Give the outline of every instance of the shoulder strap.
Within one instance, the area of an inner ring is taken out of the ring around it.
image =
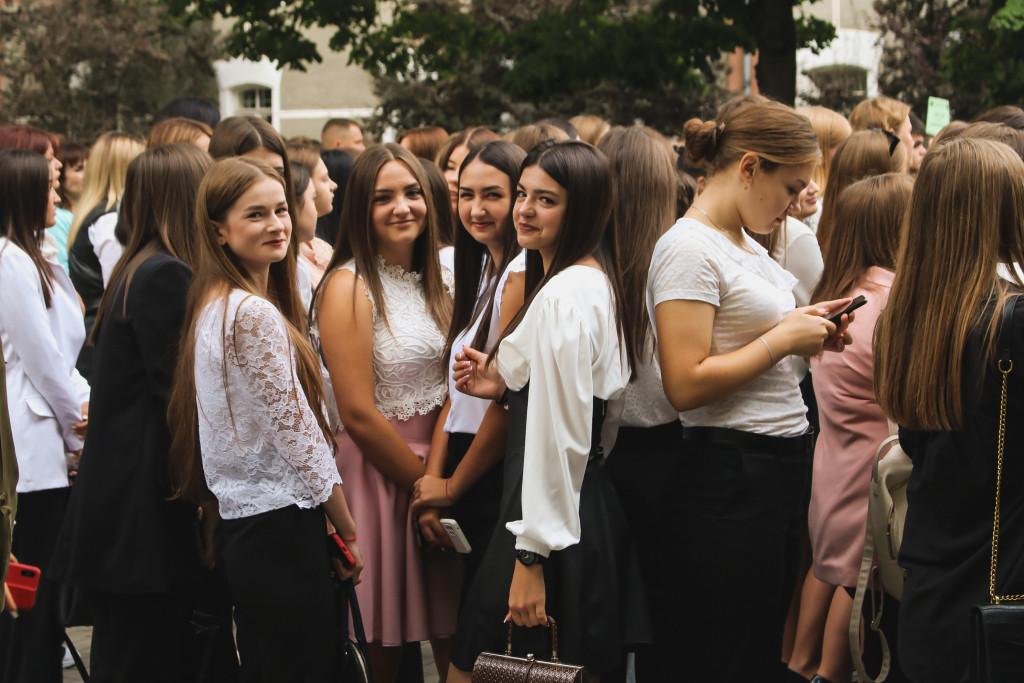
[[[1023,295],[1017,294],[1008,299],[1003,308],[1001,319],[1000,330],[998,345],[998,358],[1001,363],[1010,361],[1011,357],[1012,340],[1013,332],[1013,319],[1016,306],[1018,299]]]

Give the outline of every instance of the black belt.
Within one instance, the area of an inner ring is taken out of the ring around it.
[[[689,442],[725,445],[767,453],[780,454],[786,454],[813,453],[814,443],[814,432],[809,428],[805,434],[789,437],[772,436],[752,433],[728,428],[710,427],[683,427],[683,440]]]

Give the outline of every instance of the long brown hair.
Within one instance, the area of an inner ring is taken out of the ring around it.
[[[641,312],[645,311],[647,280],[652,255],[657,241],[675,222],[677,181],[674,161],[667,147],[638,127],[613,127],[601,138],[596,147],[607,157],[616,189],[612,215],[621,269],[622,293],[621,307]],[[651,323],[648,315],[635,315],[625,333],[639,353],[643,353],[651,333]]]
[[[826,301],[844,297],[869,267],[877,266],[890,271],[894,270],[903,225],[913,188],[913,182],[909,175],[899,173],[890,173],[861,180],[847,187],[841,194],[836,205],[837,226],[833,236],[823,254],[824,269],[820,280],[811,297],[811,301]]]
[[[122,231],[126,246],[112,273],[100,303],[90,340],[95,342],[113,294],[124,284],[123,302],[126,312],[128,290],[136,270],[148,258],[158,252],[166,253],[194,269],[197,261],[197,238],[195,224],[195,209],[197,192],[204,174],[212,163],[209,155],[190,143],[174,143],[156,146],[136,157],[128,166],[117,231]]]
[[[233,157],[219,160],[210,167],[200,185],[196,204],[197,244],[197,266],[186,309],[175,380],[167,415],[172,429],[171,467],[177,495],[201,504],[213,498],[203,476],[199,440],[195,377],[196,327],[202,310],[212,297],[222,297],[226,313],[230,290],[238,289],[256,296],[261,296],[238,258],[227,245],[219,245],[217,223],[222,222],[234,204],[252,185],[265,178],[272,178],[285,188],[285,181],[277,171],[264,162],[242,157]],[[294,242],[290,241],[286,258],[270,265],[266,298],[280,310],[286,322],[290,343],[296,357],[295,375],[328,443],[333,443],[333,433],[320,409],[324,400],[319,360],[306,337],[305,314],[295,287],[296,253]],[[297,391],[293,399],[301,401]]]
[[[540,252],[527,249],[524,304],[508,325],[490,355],[491,360],[497,356],[501,341],[513,332],[523,320],[532,303],[545,284],[560,272],[586,256],[594,256],[604,272],[613,291],[617,332],[624,348],[630,367],[634,373],[639,352],[627,330],[634,329],[634,316],[645,315],[644,309],[632,310],[626,306],[612,212],[615,201],[615,187],[607,160],[596,148],[579,141],[544,141],[533,148],[522,163],[521,173],[532,166],[538,166],[567,192],[564,214],[551,263],[545,272]]]
[[[53,287],[53,276],[49,265],[43,257],[40,244],[46,225],[50,185],[50,167],[41,154],[25,149],[9,148],[0,150],[0,236],[5,238],[24,251],[35,265],[41,284],[44,301],[47,308],[51,307]]]
[[[452,300],[444,286],[438,254],[438,220],[434,205],[437,201],[448,201],[447,196],[435,198],[426,174],[418,159],[407,149],[395,143],[369,146],[353,164],[340,219],[341,229],[333,254],[311,303],[311,311],[315,313],[319,296],[334,270],[350,260],[355,260],[356,274],[362,279],[374,303],[377,315],[387,324],[386,304],[378,268],[376,240],[373,222],[373,202],[378,174],[385,164],[394,161],[405,165],[416,179],[424,195],[427,208],[426,227],[414,242],[412,270],[421,274],[428,311],[440,330],[447,330],[451,320]]]
[[[522,149],[511,143],[500,140],[483,144],[470,151],[460,167],[460,184],[463,173],[470,163],[477,160],[505,174],[508,179],[509,208],[507,218],[501,226],[503,245],[500,262],[494,262],[487,247],[475,240],[459,217],[455,217],[458,228],[455,237],[455,259],[453,312],[441,361],[447,366],[455,339],[479,318],[477,333],[470,343],[471,348],[484,350],[491,323],[497,281],[485,296],[481,297],[480,286],[490,272],[499,278],[520,250],[512,216],[520,174],[520,166],[526,155]]]
[[[841,192],[852,183],[871,176],[902,171],[905,165],[906,153],[902,145],[898,144],[890,151],[890,138],[882,130],[866,130],[854,133],[840,144],[833,159],[827,184],[828,190],[824,195],[821,214],[816,231],[819,244],[823,252],[827,249],[827,244],[833,228],[836,203]]]
[[[878,403],[889,417],[901,425],[915,430],[948,431],[963,427],[963,354],[969,337],[980,333],[987,360],[993,358],[1002,306],[1013,290],[1024,287],[1012,264],[1024,262],[1024,162],[1006,145],[988,140],[958,138],[929,150],[917,177],[888,302],[876,325],[874,376]],[[1001,279],[996,271],[1000,263],[1008,266],[1012,283]]]

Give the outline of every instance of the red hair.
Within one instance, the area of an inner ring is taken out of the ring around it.
[[[55,155],[59,152],[59,140],[52,134],[35,127],[27,125],[6,125],[0,127],[0,148],[13,148],[30,150],[45,156],[48,147],[50,147]]]

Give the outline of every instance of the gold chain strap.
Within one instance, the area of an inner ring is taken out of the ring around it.
[[[997,470],[994,514],[991,551],[990,576],[989,589],[990,599],[993,604],[998,604],[1003,601],[1024,601],[1024,594],[998,596],[995,591],[1000,521],[1001,493],[1001,483],[1004,454],[1008,377],[1013,368],[1012,360],[1006,360],[1006,369],[1004,369],[1004,361],[1000,360],[997,367],[1002,375],[1002,382],[997,449]]]

